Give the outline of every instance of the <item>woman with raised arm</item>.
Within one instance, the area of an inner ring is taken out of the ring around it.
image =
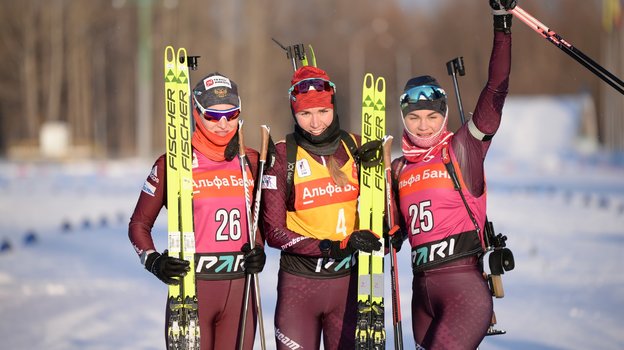
[[[511,59],[511,15],[506,11],[516,6],[516,0],[489,0],[493,13],[494,25],[493,46],[490,59],[488,80],[480,95],[472,118],[453,133],[447,130],[448,120],[447,95],[435,78],[427,75],[409,79],[400,98],[400,105],[404,126],[402,141],[403,156],[395,160],[392,167],[398,190],[397,196],[404,230],[411,245],[413,277],[412,290],[412,325],[415,342],[427,349],[475,349],[485,336],[492,316],[492,295],[482,273],[481,258],[485,249],[483,233],[486,217],[486,190],[484,172],[484,160],[492,138],[499,126],[504,102],[507,94]]]

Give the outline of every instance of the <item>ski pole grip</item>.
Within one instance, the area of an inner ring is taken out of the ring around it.
[[[382,146],[383,148],[383,158],[384,168],[388,170],[391,166],[391,148],[392,144],[393,136],[389,135],[386,135],[383,140]]]
[[[266,161],[267,154],[268,150],[268,146],[269,140],[270,130],[269,126],[265,125],[261,125],[261,144],[260,161]]]
[[[198,69],[198,58],[202,56],[187,56],[187,65],[189,68],[190,69],[194,71]]]
[[[465,74],[465,69],[463,61],[463,56],[460,56],[453,61],[453,63],[460,76],[464,76]]]
[[[465,74],[465,69],[463,61],[463,56],[459,56],[447,62],[446,67],[447,65],[447,71],[449,75],[453,75],[456,73],[460,75],[460,76],[464,76]]]
[[[453,76],[455,73],[453,65],[452,60],[451,60],[446,63],[447,70],[447,74]]]
[[[293,45],[296,58],[301,61],[305,60],[306,59],[305,48],[304,44],[300,43],[301,44],[297,44]]]
[[[489,275],[489,281],[491,289],[492,295],[497,298],[503,298],[504,296],[504,290],[501,276],[499,275]]]
[[[243,157],[245,156],[244,141],[243,133],[242,131],[243,121],[242,119],[238,121],[238,132],[239,152],[239,156]]]

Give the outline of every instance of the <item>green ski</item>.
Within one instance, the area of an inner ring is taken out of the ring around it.
[[[356,329],[356,349],[360,350],[369,349],[385,349],[384,300],[384,273],[383,260],[384,256],[383,237],[380,237],[382,245],[380,251],[375,251],[371,254],[360,251],[358,256],[358,311]],[[368,229],[380,235],[383,231],[385,185],[383,164],[379,161],[376,165],[368,167],[361,165],[360,172],[359,223],[361,229]],[[372,141],[381,141],[385,134],[385,81],[383,77],[374,78],[372,74],[368,73],[364,76],[362,107],[362,145]],[[381,148],[379,148],[377,158],[381,161]]]
[[[199,323],[197,309],[197,300],[195,292],[195,275],[194,264],[195,244],[192,205],[193,183],[192,173],[191,124],[189,73],[186,50],[180,47],[176,53],[173,47],[167,45],[164,56],[164,70],[166,125],[167,203],[168,227],[168,245],[169,255],[190,261],[191,270],[181,281],[179,285],[169,285],[168,305],[170,316],[167,325],[168,349],[199,350]]]

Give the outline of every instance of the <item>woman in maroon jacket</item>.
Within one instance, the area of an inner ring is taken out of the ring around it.
[[[315,67],[305,66],[298,69],[292,78],[289,99],[296,124],[294,133],[287,136],[286,141],[276,143],[276,164],[265,173],[263,180],[263,218],[267,244],[281,251],[275,323],[277,349],[319,349],[322,335],[325,350],[353,349],[355,336],[357,272],[353,267],[355,261],[351,255],[357,250],[370,251],[379,249],[380,243],[376,235],[369,231],[357,231],[358,169],[350,149],[356,147],[356,137],[341,130],[335,108],[335,86],[324,71]]]
[[[480,265],[480,258],[484,252],[483,233],[485,223],[486,191],[484,172],[484,160],[492,138],[499,126],[504,102],[507,94],[511,60],[511,15],[505,11],[515,6],[516,0],[489,0],[494,16],[494,32],[487,84],[482,91],[471,119],[454,134],[447,130],[448,109],[446,93],[432,76],[413,77],[406,84],[400,103],[405,128],[402,140],[403,157],[393,161],[393,174],[399,174],[396,179],[402,222],[412,247],[413,292],[412,299],[412,325],[415,341],[427,349],[475,349],[485,336],[492,316],[492,297]],[[457,183],[461,189],[460,193],[450,175],[457,174]]]
[[[193,165],[193,216],[196,252],[195,261],[196,292],[198,303],[201,349],[237,349],[238,330],[242,307],[246,273],[257,273],[263,269],[265,258],[262,239],[259,234],[254,250],[249,249],[243,181],[238,153],[237,129],[240,112],[240,100],[235,82],[218,73],[212,73],[201,80],[193,90],[193,114],[196,128],[192,137]],[[167,203],[166,190],[167,185],[165,155],[158,158],[145,182],[129,225],[129,238],[146,269],[166,284],[178,284],[180,278],[189,271],[188,261],[158,253],[152,238],[152,227],[161,209]],[[245,349],[252,349],[255,332],[255,319],[254,308],[249,307],[244,340]],[[250,194],[257,169],[258,152],[247,147],[246,152],[251,166],[246,168]],[[167,307],[166,325],[169,319],[169,307]]]

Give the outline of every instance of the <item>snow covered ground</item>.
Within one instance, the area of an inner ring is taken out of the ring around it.
[[[127,238],[127,224],[143,182],[150,169],[151,161],[127,160],[110,162],[15,164],[0,161],[0,246],[7,248],[0,252],[0,337],[3,349],[81,350],[86,349],[164,349],[163,326],[166,286],[142,268]],[[621,271],[624,245],[624,168],[616,166],[605,157],[574,154],[568,142],[574,129],[560,131],[561,141],[553,145],[544,145],[539,135],[530,132],[520,139],[518,126],[527,124],[527,117],[507,118],[493,144],[491,158],[487,161],[489,188],[488,214],[497,232],[505,233],[516,258],[516,268],[503,276],[506,297],[494,300],[499,327],[508,334],[486,338],[480,349],[624,349],[624,275]],[[269,248],[268,264],[261,276],[262,297],[268,349],[275,349],[272,323],[279,252]],[[407,349],[413,348],[409,310],[411,291],[409,248],[399,252],[399,261],[404,340]],[[166,218],[161,216],[154,230],[159,248],[165,247]],[[567,120],[542,119],[540,126],[553,132]],[[389,299],[387,320],[388,348],[392,348],[392,328]],[[510,103],[506,115],[522,115],[517,104]],[[557,146],[566,144],[562,153]]]

